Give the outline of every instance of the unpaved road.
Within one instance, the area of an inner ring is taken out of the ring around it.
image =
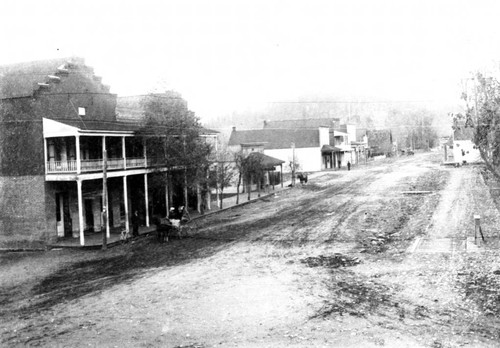
[[[388,160],[346,172],[327,172],[307,184],[252,204],[207,217],[192,238],[159,245],[152,236],[105,252],[61,250],[43,253],[1,254],[0,309],[1,342],[3,346],[208,347],[498,347],[500,343],[498,267],[498,212],[482,179],[480,167],[447,168],[440,166],[438,154],[420,154],[415,156]],[[473,214],[481,214],[487,245],[475,249],[470,244],[466,251],[465,240],[474,236]]]

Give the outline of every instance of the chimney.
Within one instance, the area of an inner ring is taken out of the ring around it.
[[[237,131],[236,130],[236,126],[233,126],[232,129],[233,132]]]

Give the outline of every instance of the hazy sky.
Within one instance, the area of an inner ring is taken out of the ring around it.
[[[177,90],[188,100],[190,107],[201,117],[209,117],[262,102],[285,100],[306,94],[341,95],[354,99],[368,96],[385,100],[448,100],[459,97],[461,79],[468,77],[471,71],[500,61],[500,1],[438,1],[381,1],[373,0],[323,1],[299,0],[279,1],[208,1],[147,1],[105,1],[46,1],[1,0],[0,5],[0,64],[74,55],[82,56],[118,95],[146,94],[156,86]]]

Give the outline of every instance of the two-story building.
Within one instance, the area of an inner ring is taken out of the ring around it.
[[[168,168],[151,168],[148,164],[148,150],[143,139],[136,136],[136,132],[140,127],[139,123],[118,121],[116,115],[116,95],[111,93],[109,89],[80,58],[71,58],[31,62],[0,67],[0,247],[14,247],[52,241],[60,237],[79,238],[80,245],[85,245],[85,236],[106,228],[109,237],[110,227],[121,227],[129,230],[129,215],[138,210],[143,225],[150,226],[152,214],[156,213],[166,215],[168,210],[167,187],[151,190],[148,183],[153,175]],[[107,226],[102,225],[107,219]]]
[[[230,138],[229,145],[235,149],[240,148],[258,149],[268,155],[282,160],[286,163],[291,163],[294,156],[302,171],[317,171],[347,166],[348,161],[353,165],[358,157],[351,154],[359,148],[351,146],[351,141],[356,141],[356,125],[341,125],[339,118],[309,118],[305,119],[299,119],[264,121],[263,130],[253,130],[233,131]],[[284,169],[290,170],[290,166]]]

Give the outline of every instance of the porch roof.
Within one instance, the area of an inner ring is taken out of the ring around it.
[[[127,122],[119,122],[95,120],[62,119],[55,120],[51,119],[43,118],[43,122],[44,136],[47,137],[66,136],[103,134],[118,135],[133,135],[140,127],[139,123]]]
[[[329,145],[323,145],[322,149],[321,147],[321,151],[322,153],[337,152],[348,152],[353,150],[350,148],[344,147],[340,147]]]
[[[276,166],[277,166],[282,164],[286,162],[284,161],[264,154],[259,152],[253,152],[248,155],[249,156],[257,157],[265,170],[274,170]]]

